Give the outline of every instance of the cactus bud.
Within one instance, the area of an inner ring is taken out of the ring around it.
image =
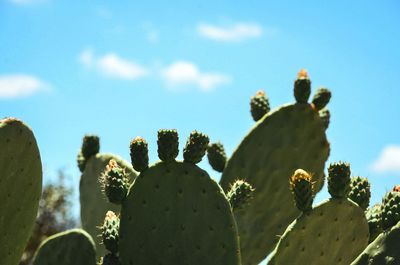
[[[351,173],[349,164],[344,162],[340,162],[336,163],[331,163],[328,169],[328,190],[332,197],[335,198],[343,198],[347,197],[350,189],[350,175]]]
[[[81,151],[84,158],[87,159],[94,155],[96,155],[99,151],[100,148],[99,137],[95,135],[85,135],[83,139],[83,141]]]
[[[351,189],[348,196],[351,200],[357,203],[364,211],[368,208],[370,200],[371,195],[370,188],[370,184],[366,178],[363,178],[358,176],[351,179],[351,181],[350,185]]]
[[[115,254],[118,252],[119,234],[119,227],[120,221],[118,217],[116,216],[114,212],[110,211],[109,210],[106,214],[103,225],[101,228],[102,232],[102,236],[103,244],[105,245],[106,249]]]
[[[140,172],[148,168],[149,161],[148,152],[148,145],[144,138],[138,136],[130,142],[130,150],[131,162],[134,169]]]
[[[270,107],[268,99],[266,96],[265,92],[263,90],[259,90],[256,94],[255,96],[251,97],[250,105],[251,109],[251,114],[255,122],[261,119],[264,115],[270,111]]]
[[[314,105],[315,109],[320,110],[324,108],[329,102],[331,97],[331,91],[325,88],[319,88],[313,98],[312,103]]]
[[[119,166],[115,160],[111,159],[108,164],[104,172],[101,177],[100,181],[103,187],[103,191],[108,198],[111,203],[120,204],[122,203],[126,196],[129,188],[129,184],[128,179],[124,170],[124,169]]]
[[[159,130],[158,133],[158,154],[159,158],[163,161],[174,161],[177,156],[179,152],[179,144],[178,140],[179,140],[177,131],[175,130]]]
[[[222,143],[218,142],[212,144],[208,146],[207,152],[207,156],[209,163],[213,169],[219,172],[223,172],[226,162],[227,159],[225,151],[223,146]]]
[[[254,189],[250,184],[243,180],[236,180],[231,186],[229,191],[227,195],[227,197],[231,205],[233,211],[239,210],[243,208],[244,205],[248,204],[248,202],[252,199],[253,195]]]
[[[305,69],[301,69],[298,74],[298,76],[294,83],[294,95],[297,103],[307,103],[308,100],[311,92],[311,82]]]
[[[314,189],[311,175],[305,171],[301,169],[297,169],[294,173],[289,179],[290,189],[294,196],[294,200],[297,208],[301,211],[305,212],[312,209],[313,197],[313,189]]]
[[[184,161],[196,164],[201,161],[207,149],[208,143],[209,145],[209,140],[208,136],[202,133],[195,131],[193,131],[190,135],[188,139],[184,148],[183,153]]]

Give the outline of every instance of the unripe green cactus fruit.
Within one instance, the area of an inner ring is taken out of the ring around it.
[[[339,162],[337,163],[332,163],[328,168],[328,190],[332,197],[337,198],[343,198],[347,197],[350,190],[350,175],[351,173],[349,164],[344,162]]]
[[[279,239],[276,235],[281,235],[288,224],[299,214],[299,210],[292,203],[293,199],[289,191],[288,178],[296,169],[301,168],[312,174],[312,180],[315,194],[322,188],[324,180],[324,166],[329,154],[330,147],[325,134],[326,126],[321,118],[317,109],[312,105],[306,103],[310,93],[310,81],[306,72],[301,72],[295,84],[296,103],[282,106],[269,112],[260,119],[243,139],[227,162],[221,178],[220,184],[227,193],[230,186],[238,177],[242,178],[253,185],[255,189],[254,198],[245,209],[235,212],[235,216],[238,226],[241,244],[242,261],[244,265],[252,265],[259,264],[273,249]]]
[[[320,264],[329,265],[348,264],[354,260],[363,250],[367,246],[369,237],[368,225],[363,210],[356,204],[345,197],[334,197],[316,206],[310,210],[304,212],[294,221],[289,225],[284,233],[281,237],[274,251],[271,253],[268,265],[289,265]],[[334,182],[346,178],[346,175],[340,177],[336,175],[332,179]],[[338,189],[335,189],[336,193],[345,194]],[[337,185],[343,189],[347,189],[345,185]],[[342,170],[340,174],[347,174]]]
[[[357,203],[364,211],[368,208],[370,200],[371,195],[370,188],[370,184],[367,178],[363,178],[358,176],[352,178],[351,181],[350,185],[351,189],[348,197],[353,201]]]
[[[158,154],[159,158],[163,161],[173,161],[177,156],[179,152],[178,146],[179,144],[178,134],[176,130],[159,130],[158,133]]]
[[[98,153],[92,156],[87,160],[85,168],[80,180],[80,200],[81,212],[80,210],[82,228],[90,234],[93,238],[98,239],[98,231],[97,227],[101,225],[108,210],[119,212],[120,210],[120,206],[110,203],[104,195],[102,191],[105,188],[103,180],[103,185],[99,185],[99,179],[104,179],[102,176],[104,173],[108,164],[112,160],[116,161],[119,166],[115,173],[123,171],[127,180],[121,181],[120,185],[127,185],[125,182],[128,181],[128,185],[133,182],[137,174],[133,169],[130,164],[118,156],[108,153]],[[98,257],[102,257],[106,253],[104,247],[99,240],[96,240],[97,252]],[[114,181],[112,185],[117,185]],[[117,200],[117,195],[116,195],[114,199]],[[112,179],[117,182],[117,179]]]
[[[313,98],[312,103],[317,110],[321,110],[327,105],[330,100],[331,96],[331,91],[325,88],[319,88]]]
[[[59,233],[48,238],[42,243],[36,253],[33,261],[33,265],[96,265],[96,251],[94,242],[90,235],[83,230],[79,229],[75,229],[60,233]]]
[[[381,206],[382,227],[384,230],[388,229],[397,224],[400,220],[400,192],[394,191],[389,191],[391,192],[387,193],[383,199],[382,208]]]
[[[18,264],[30,236],[36,218],[42,187],[42,167],[39,150],[34,136],[30,128],[21,121],[14,118],[7,118],[0,121],[0,202],[0,264],[9,265],[14,265]]]
[[[399,222],[389,230],[382,233],[372,242],[368,246],[350,265],[396,265],[400,264],[400,253],[399,249],[400,243],[400,222]]]
[[[208,143],[208,137],[198,132],[193,132],[190,137],[185,148],[186,154],[184,163],[173,160],[161,161],[149,167],[145,167],[130,188],[129,192],[121,207],[120,224],[119,256],[122,264],[146,265],[151,264],[188,264],[192,265],[219,264],[240,265],[240,254],[237,230],[231,207],[224,193],[217,183],[210,178],[207,172],[197,167],[194,163],[201,160]],[[135,159],[139,160],[138,153],[134,153]],[[147,154],[140,153],[147,158]],[[165,146],[163,142],[158,145]]]
[[[196,164],[200,162],[205,154],[209,143],[209,139],[206,135],[196,131],[193,131],[190,135],[188,139],[184,148],[183,153],[184,161]]]
[[[251,98],[250,103],[250,108],[253,119],[256,121],[260,120],[264,115],[270,111],[270,108],[268,99],[264,91],[262,90],[261,90],[256,93],[256,95]]]
[[[110,211],[108,211],[105,217],[103,226],[101,227],[102,235],[102,241],[107,250],[115,254],[118,252],[119,236],[119,229],[120,221],[119,219],[114,212]]]
[[[124,169],[119,166],[117,162],[113,159],[111,159],[108,164],[105,171],[102,175],[100,181],[103,187],[103,190],[106,195],[111,203],[117,204],[121,204],[125,198],[127,194],[129,187],[129,181]]]
[[[383,230],[382,226],[381,209],[381,204],[377,204],[370,208],[366,211],[366,217],[368,222],[370,234],[370,237],[369,242],[372,242]]]
[[[144,170],[148,167],[149,162],[148,151],[148,145],[147,143],[143,138],[138,136],[130,142],[130,150],[131,162],[134,169],[140,172]]]
[[[227,197],[229,201],[233,211],[239,210],[245,207],[253,197],[254,188],[251,185],[245,181],[241,180],[236,180],[232,185],[229,192],[228,191]]]
[[[207,150],[207,156],[209,163],[213,169],[219,172],[223,172],[224,169],[226,164],[227,157],[223,146],[222,143],[218,142],[216,143],[210,144]]]

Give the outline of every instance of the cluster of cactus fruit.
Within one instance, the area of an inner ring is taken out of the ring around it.
[[[331,97],[330,91],[325,88],[318,89],[310,104],[311,82],[306,71],[301,70],[294,84],[295,104],[288,104],[271,111],[270,104],[265,92],[260,91],[250,100],[250,112],[256,123],[228,159],[221,142],[210,143],[208,136],[197,131],[191,133],[183,149],[183,161],[176,161],[179,151],[179,138],[176,130],[159,130],[157,144],[159,161],[149,165],[148,142],[140,136],[130,142],[130,163],[113,154],[100,153],[99,136],[85,135],[77,159],[78,167],[82,173],[80,184],[81,221],[83,229],[74,229],[53,236],[44,241],[36,253],[33,264],[90,265],[146,265],[150,264],[175,265],[219,264],[224,265],[256,265],[268,256],[267,263],[276,265],[299,264],[346,264],[359,265],[400,264],[400,186],[384,195],[381,203],[370,207],[370,184],[367,179],[359,176],[351,178],[350,165],[344,162],[331,163],[328,168],[327,185],[331,198],[313,206],[314,197],[321,189],[325,181],[324,167],[331,150],[325,132],[329,125],[330,114],[326,107]],[[1,216],[0,221],[0,264],[17,265],[34,221],[41,189],[41,162],[35,139],[30,129],[20,121],[8,118],[0,121],[0,142],[4,148],[0,149],[0,167],[4,173],[0,179]],[[206,171],[197,166],[206,154],[211,167],[222,174],[220,182],[215,182]],[[23,197],[14,195],[13,189],[24,187]],[[25,208],[17,207],[22,201]]]

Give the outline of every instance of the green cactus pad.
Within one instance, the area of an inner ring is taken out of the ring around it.
[[[360,255],[351,265],[396,265],[400,264],[400,253],[399,249],[400,243],[400,222],[388,231],[382,233],[372,242],[368,246]]]
[[[346,199],[334,199],[332,198],[322,203],[314,208],[310,211],[304,213],[288,226],[271,256],[268,265],[296,265],[313,264],[336,265],[347,265],[357,257],[365,248],[368,244],[369,235],[367,222],[363,210],[356,204],[350,200]]]
[[[255,188],[254,198],[244,210],[237,212],[235,216],[238,226],[241,243],[243,265],[252,265],[260,263],[274,247],[278,240],[277,235],[282,234],[289,223],[300,213],[293,203],[293,198],[289,191],[288,178],[296,169],[301,168],[312,174],[315,193],[319,191],[323,185],[324,179],[324,166],[329,154],[329,145],[325,133],[325,128],[318,112],[310,104],[293,104],[286,105],[268,113],[260,120],[256,124],[242,141],[228,161],[221,178],[221,185],[226,192],[230,186],[238,177],[243,178]]]
[[[42,168],[39,150],[34,136],[30,128],[26,126],[23,122],[13,118],[7,118],[0,121],[0,202],[0,264],[13,265],[18,264],[30,236],[36,218],[42,187]]]
[[[59,233],[50,237],[43,242],[37,251],[34,258],[33,265],[96,265],[96,254],[95,245],[90,235],[81,229],[75,229],[60,233]]]
[[[128,176],[130,184],[136,176],[136,172],[132,168],[128,162],[115,155],[105,153],[107,154],[97,154],[88,160],[80,181],[80,194],[81,218],[82,228],[86,230],[95,240],[96,238],[97,252],[98,256],[103,256],[106,252],[104,246],[100,244],[101,240],[98,238],[99,232],[97,227],[103,225],[104,217],[108,210],[116,212],[120,212],[120,206],[108,202],[107,197],[103,194],[101,186],[99,183],[99,179],[105,170],[110,160],[113,159],[124,169]]]
[[[119,249],[121,264],[147,265],[151,264],[202,265],[220,264],[227,265],[240,265],[240,253],[236,226],[230,206],[221,188],[209,176],[206,171],[189,162],[160,162],[148,168],[139,175],[131,187],[128,195],[122,205],[121,213]]]

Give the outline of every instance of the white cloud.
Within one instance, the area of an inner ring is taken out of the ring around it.
[[[204,23],[200,23],[197,28],[198,33],[202,36],[216,41],[227,42],[237,42],[242,41],[246,39],[253,38],[257,38],[261,36],[263,32],[263,30],[261,26],[257,24],[253,23],[237,23],[233,25],[229,26],[222,27]]]
[[[44,90],[47,90],[51,87],[43,81],[38,78],[34,76],[23,74],[11,74],[7,75],[0,75],[0,99],[8,99],[28,96],[33,94],[36,92]]]
[[[9,2],[10,2],[17,5],[24,6],[35,4],[37,4],[45,2],[47,0],[9,0]]]
[[[228,83],[231,79],[229,76],[218,73],[207,73],[201,72],[195,64],[189,62],[183,61],[177,61],[166,67],[161,71],[162,78],[166,81],[167,85],[171,87],[175,87],[183,85],[194,85],[198,86],[201,90],[205,91],[209,91],[215,88],[216,86]]]
[[[84,50],[79,57],[79,61],[84,65],[89,68],[93,68],[102,74],[111,78],[131,80],[137,79],[147,75],[149,71],[144,67],[131,61],[125,59],[121,57],[114,53],[110,53],[97,57],[93,53],[91,50]]]
[[[395,172],[400,172],[400,146],[396,145],[389,145],[384,148],[381,153],[377,160],[373,163],[372,162],[371,168],[372,170],[378,173]]]

